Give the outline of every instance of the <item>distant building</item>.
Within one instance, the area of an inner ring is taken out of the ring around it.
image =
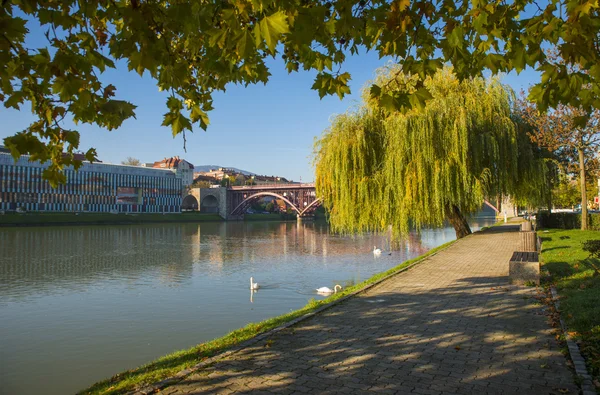
[[[239,172],[232,169],[224,168],[219,168],[217,169],[211,169],[207,172],[203,172],[195,173],[195,177],[202,176],[209,177],[219,181],[225,178],[230,177],[235,177],[242,173],[239,173]]]
[[[243,183],[253,185],[280,184],[286,184],[292,182],[283,177],[258,175],[246,175],[232,169],[224,168],[219,168],[217,169],[212,169],[207,172],[202,172],[194,173],[195,180],[199,177],[203,177],[220,181],[226,178],[234,178],[238,184],[243,179]]]
[[[66,183],[53,189],[47,181],[42,179],[42,173],[50,164],[30,161],[28,156],[23,156],[15,162],[10,154],[0,152],[0,210],[9,210],[24,209],[28,211],[57,212],[73,211],[82,212],[121,212],[144,213],[181,212],[181,199],[182,181],[170,170],[110,164],[84,162],[77,172],[70,168],[65,168]]]
[[[190,163],[182,159],[177,156],[169,158],[166,158],[161,161],[156,162],[151,166],[154,168],[167,169],[175,173],[177,178],[181,178],[183,187],[187,187],[191,185],[194,181],[194,166]]]
[[[291,182],[286,179],[287,178],[274,176],[255,175],[252,179],[253,179],[253,183],[257,185],[268,184],[286,184]]]
[[[202,175],[203,174],[194,173],[194,177],[193,182],[196,183],[202,182],[206,182],[210,184],[218,184],[218,180],[216,178],[208,176]]]

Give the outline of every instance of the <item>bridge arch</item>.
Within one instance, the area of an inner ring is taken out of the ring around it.
[[[183,199],[181,207],[184,210],[198,210],[199,208],[198,200],[192,195],[188,195]]]
[[[304,208],[299,214],[300,217],[304,216],[304,214],[313,210],[322,205],[322,200],[320,199],[316,199]]]
[[[208,195],[204,197],[203,196],[200,207],[200,211],[204,213],[218,213],[219,211],[219,200],[213,195]]]
[[[237,206],[231,211],[231,215],[240,215],[244,213],[246,209],[250,206],[251,203],[261,197],[267,196],[271,196],[282,200],[289,206],[299,215],[302,213],[290,200],[283,196],[279,194],[271,192],[258,192],[247,197]]]

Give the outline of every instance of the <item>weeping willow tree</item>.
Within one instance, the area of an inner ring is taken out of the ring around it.
[[[466,216],[479,210],[485,198],[518,194],[529,199],[541,199],[545,191],[546,164],[529,141],[525,132],[511,115],[512,93],[497,80],[477,78],[460,82],[449,69],[445,69],[423,82],[432,96],[424,108],[414,108],[404,113],[387,114],[378,107],[370,105],[367,95],[358,110],[334,117],[329,127],[315,145],[315,160],[317,192],[329,213],[332,226],[337,231],[381,231],[391,225],[396,234],[406,234],[411,228],[441,227],[447,219],[454,228],[459,239],[471,233]],[[394,91],[414,89],[416,77],[404,76],[398,68],[391,67],[379,71],[376,84],[389,90],[389,97],[393,97]]]

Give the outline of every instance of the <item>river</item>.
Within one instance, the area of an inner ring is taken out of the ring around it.
[[[314,292],[315,288],[339,284],[345,287],[361,281],[455,238],[453,229],[426,230],[407,238],[388,255],[389,243],[384,235],[341,236],[330,233],[327,224],[318,222],[223,222],[221,223],[19,228],[0,228],[0,394],[56,394],[73,393],[120,371],[138,366],[165,354],[223,335],[250,322],[258,321],[300,308],[312,298],[323,298]],[[473,230],[494,223],[494,218],[480,217],[471,220]],[[248,283],[251,276],[262,288],[252,295]],[[374,245],[385,250],[377,259],[372,253]]]

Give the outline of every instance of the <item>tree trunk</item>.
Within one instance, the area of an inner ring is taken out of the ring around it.
[[[446,207],[446,214],[450,223],[454,227],[456,234],[457,239],[462,238],[472,233],[468,223],[466,219],[459,209],[456,205],[452,205]]]
[[[585,161],[583,148],[578,149],[579,159],[580,174],[581,194],[581,230],[588,230],[588,218],[587,201],[586,184],[586,180]]]

